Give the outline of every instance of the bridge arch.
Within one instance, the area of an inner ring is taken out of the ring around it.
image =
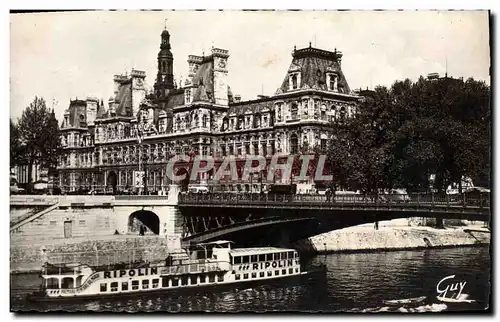
[[[142,235],[147,234],[153,234],[158,235],[160,231],[160,220],[158,216],[154,212],[145,210],[138,210],[129,215],[128,222],[128,233],[134,233]]]

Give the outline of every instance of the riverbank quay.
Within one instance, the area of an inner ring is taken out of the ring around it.
[[[483,223],[466,222],[459,226],[446,226],[442,229],[425,226],[419,226],[413,225],[412,221],[407,219],[397,219],[395,220],[379,222],[377,228],[374,223],[355,226],[320,234],[298,242],[295,247],[301,252],[322,253],[351,252],[387,251],[396,250],[409,250],[418,249],[489,245],[491,238],[490,230],[484,227]]]
[[[91,265],[109,265],[117,263],[126,263],[138,261],[153,261],[164,260],[168,254],[178,251],[180,244],[180,239],[170,238],[163,236],[112,235],[114,236],[104,236],[94,240],[79,238],[74,238],[70,240],[61,239],[50,241],[36,241],[11,244],[10,249],[10,270],[11,274],[29,273],[40,272],[42,266],[45,262],[56,263],[71,263],[76,262]]]

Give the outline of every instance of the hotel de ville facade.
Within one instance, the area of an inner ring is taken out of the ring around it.
[[[254,100],[241,101],[240,96],[233,93],[227,80],[230,69],[230,52],[224,49],[212,48],[209,56],[188,55],[189,72],[187,79],[179,85],[174,81],[173,62],[169,32],[163,29],[157,60],[157,73],[152,91],[145,88],[146,72],[134,69],[127,75],[114,75],[114,95],[107,101],[90,97],[85,100],[71,100],[61,124],[61,137],[63,152],[58,164],[59,184],[63,192],[81,191],[110,192],[116,193],[137,191],[134,176],[135,171],[144,171],[144,191],[148,193],[163,193],[171,183],[167,172],[167,162],[176,155],[189,155],[212,156],[215,160],[215,168],[226,156],[234,156],[240,166],[248,155],[260,155],[266,157],[269,163],[272,155],[287,156],[298,152],[301,147],[325,147],[332,134],[328,125],[337,118],[352,115],[362,97],[350,89],[341,67],[342,53],[336,50],[330,51],[309,47],[293,50],[291,63],[274,95],[269,97],[261,96]],[[228,179],[220,182],[218,188],[225,191],[260,191],[270,184],[262,175],[251,183],[234,182]],[[173,170],[177,174],[189,171],[189,162],[177,161]],[[211,174],[207,173],[195,181],[199,183],[209,178]]]

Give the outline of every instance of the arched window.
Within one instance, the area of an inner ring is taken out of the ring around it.
[[[320,116],[321,120],[327,120],[326,109],[326,105],[322,105],[320,109]]]
[[[298,152],[298,138],[296,134],[292,134],[290,138],[290,153],[293,154],[297,154]]]
[[[181,119],[178,117],[176,120],[176,130],[180,130],[181,128]]]
[[[292,89],[297,89],[297,76],[298,75],[294,74],[291,76],[292,80]]]
[[[167,72],[166,67],[166,62],[164,61],[162,61],[162,69],[163,73]]]
[[[229,125],[229,121],[227,117],[224,117],[222,123],[222,131],[226,131],[228,129]]]
[[[291,113],[291,119],[293,120],[298,118],[298,105],[296,103],[292,103],[291,110],[290,109]]]
[[[340,109],[340,118],[345,118],[346,114],[346,110],[345,106],[342,106]]]

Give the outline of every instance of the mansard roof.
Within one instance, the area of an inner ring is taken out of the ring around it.
[[[233,114],[240,115],[250,112],[253,114],[260,112],[266,109],[272,110],[274,103],[274,99],[265,98],[267,99],[262,99],[250,101],[244,101],[239,103],[231,104],[227,113],[227,115]]]
[[[326,91],[328,90],[327,81],[327,73],[335,73],[339,76],[338,81],[338,86],[339,92],[347,94],[350,93],[350,89],[341,68],[341,63],[342,53],[336,50],[332,52],[311,47],[302,49],[296,50],[292,53],[293,59],[281,87],[277,90],[280,93],[289,91],[289,79],[292,72],[300,72],[301,80],[298,89],[313,89]]]
[[[115,112],[116,116],[133,116],[132,101],[132,85],[131,81],[127,81],[119,85],[118,91],[114,99],[116,103],[118,103],[117,107],[115,108]]]
[[[215,103],[214,90],[213,72],[214,68],[214,63],[213,56],[204,57],[204,58],[198,69],[195,74],[192,82],[194,86],[193,95],[193,101],[204,101],[212,103]]]
[[[169,95],[166,107],[167,111],[177,106],[179,106],[184,105],[185,101],[184,100],[184,89],[175,89],[170,92]]]
[[[68,115],[68,123],[66,124],[62,123],[65,128],[71,127],[72,128],[86,127],[86,101],[84,100],[74,99],[76,100],[71,100],[68,108],[65,112],[65,116]],[[82,125],[85,124],[85,126]]]

